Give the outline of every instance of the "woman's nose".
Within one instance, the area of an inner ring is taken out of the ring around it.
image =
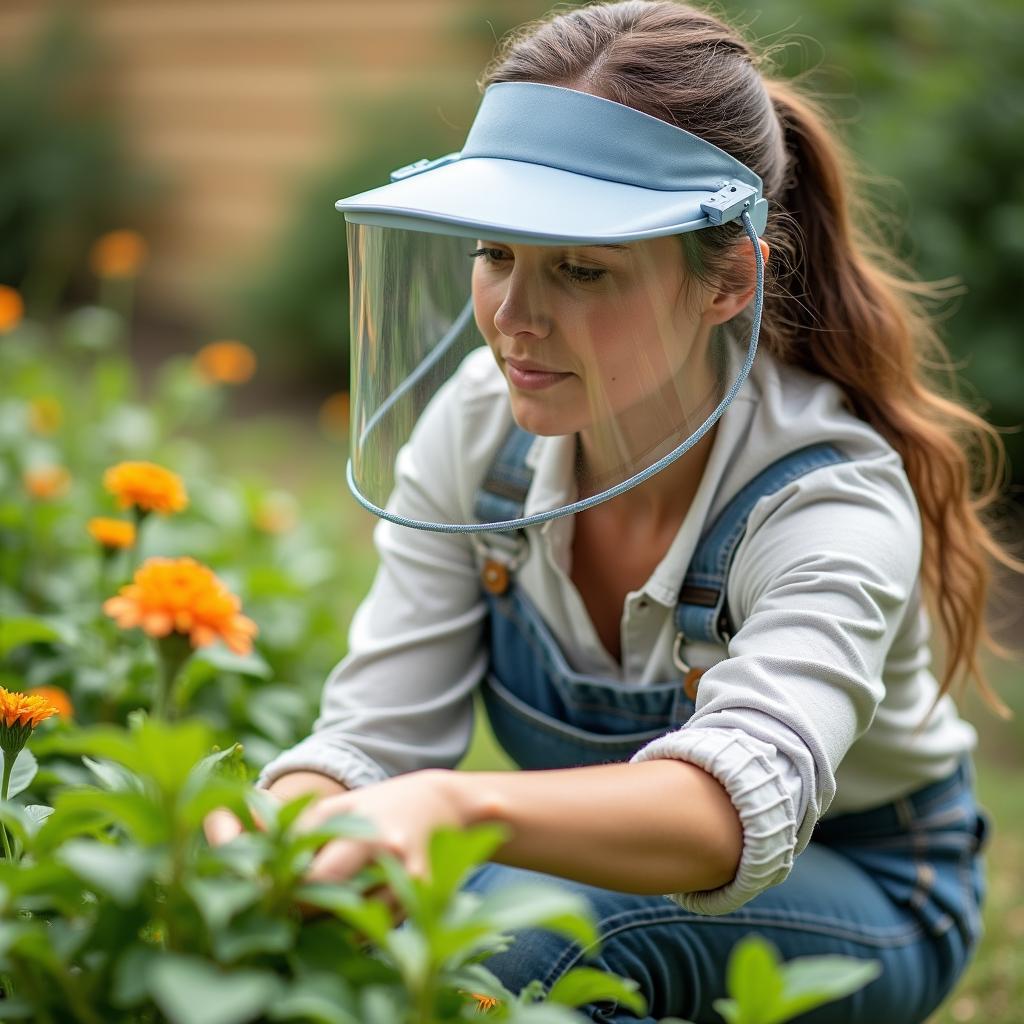
[[[494,325],[499,332],[507,337],[525,334],[533,335],[539,338],[546,337],[550,330],[550,318],[538,282],[532,282],[524,275],[514,271],[509,277],[506,293],[494,315]]]

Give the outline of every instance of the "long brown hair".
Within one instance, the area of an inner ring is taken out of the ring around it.
[[[929,606],[938,619],[947,652],[939,695],[974,678],[988,704],[1004,718],[1011,714],[988,684],[977,655],[982,643],[1002,654],[983,621],[993,561],[1022,572],[1024,566],[1002,549],[981,516],[997,500],[1005,473],[1004,449],[997,430],[956,400],[951,365],[924,303],[946,294],[942,283],[922,283],[889,250],[872,209],[852,188],[858,172],[819,103],[794,83],[770,76],[769,59],[718,17],[673,0],[618,0],[550,14],[506,36],[478,84],[482,89],[495,82],[525,81],[564,86],[600,95],[681,127],[723,149],[761,176],[770,211],[765,237],[771,248],[760,342],[779,359],[831,379],[841,387],[851,408],[900,453],[924,522],[922,576]],[[734,223],[681,236],[691,271],[701,280],[739,288],[747,284],[730,255],[743,230]]]

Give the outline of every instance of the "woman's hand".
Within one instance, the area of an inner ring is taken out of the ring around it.
[[[340,838],[329,840],[316,854],[304,878],[308,882],[326,881],[339,882],[348,879],[383,853],[390,854],[399,860],[413,877],[426,879],[429,873],[428,844],[433,831],[443,825],[460,828],[468,824],[464,803],[461,798],[457,772],[438,769],[430,769],[401,775],[354,790],[322,798],[301,813],[294,827],[299,831],[310,831],[337,814],[355,814],[370,821],[376,828],[376,837],[362,839]]]
[[[318,799],[341,792],[348,792],[347,787],[330,777],[314,771],[293,771],[279,777],[264,791],[284,804],[307,792],[314,792]],[[242,833],[244,827],[240,819],[226,807],[217,807],[204,817],[203,826],[205,836],[210,846],[217,846],[230,841]],[[255,823],[262,828],[259,818],[254,814]]]

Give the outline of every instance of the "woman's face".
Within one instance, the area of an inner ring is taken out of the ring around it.
[[[668,432],[686,418],[687,401],[708,391],[702,355],[708,331],[686,288],[682,251],[678,238],[667,237],[615,246],[536,246],[478,240],[471,282],[475,319],[507,381],[515,420],[527,431],[545,436],[584,432],[607,423],[628,424],[628,432],[638,438],[650,437],[651,430]]]

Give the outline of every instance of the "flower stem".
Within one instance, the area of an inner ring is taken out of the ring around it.
[[[13,754],[6,750],[3,753],[3,776],[0,785],[0,798],[4,801],[8,800],[9,785],[14,763],[17,753]],[[13,863],[14,859],[7,832],[6,825],[0,822],[0,833],[3,843],[5,858]]]
[[[152,709],[154,717],[167,721],[175,717],[176,709],[173,699],[174,686],[184,664],[191,655],[192,649],[188,638],[180,634],[172,632],[157,642],[156,647],[159,668],[158,672],[157,689]]]

